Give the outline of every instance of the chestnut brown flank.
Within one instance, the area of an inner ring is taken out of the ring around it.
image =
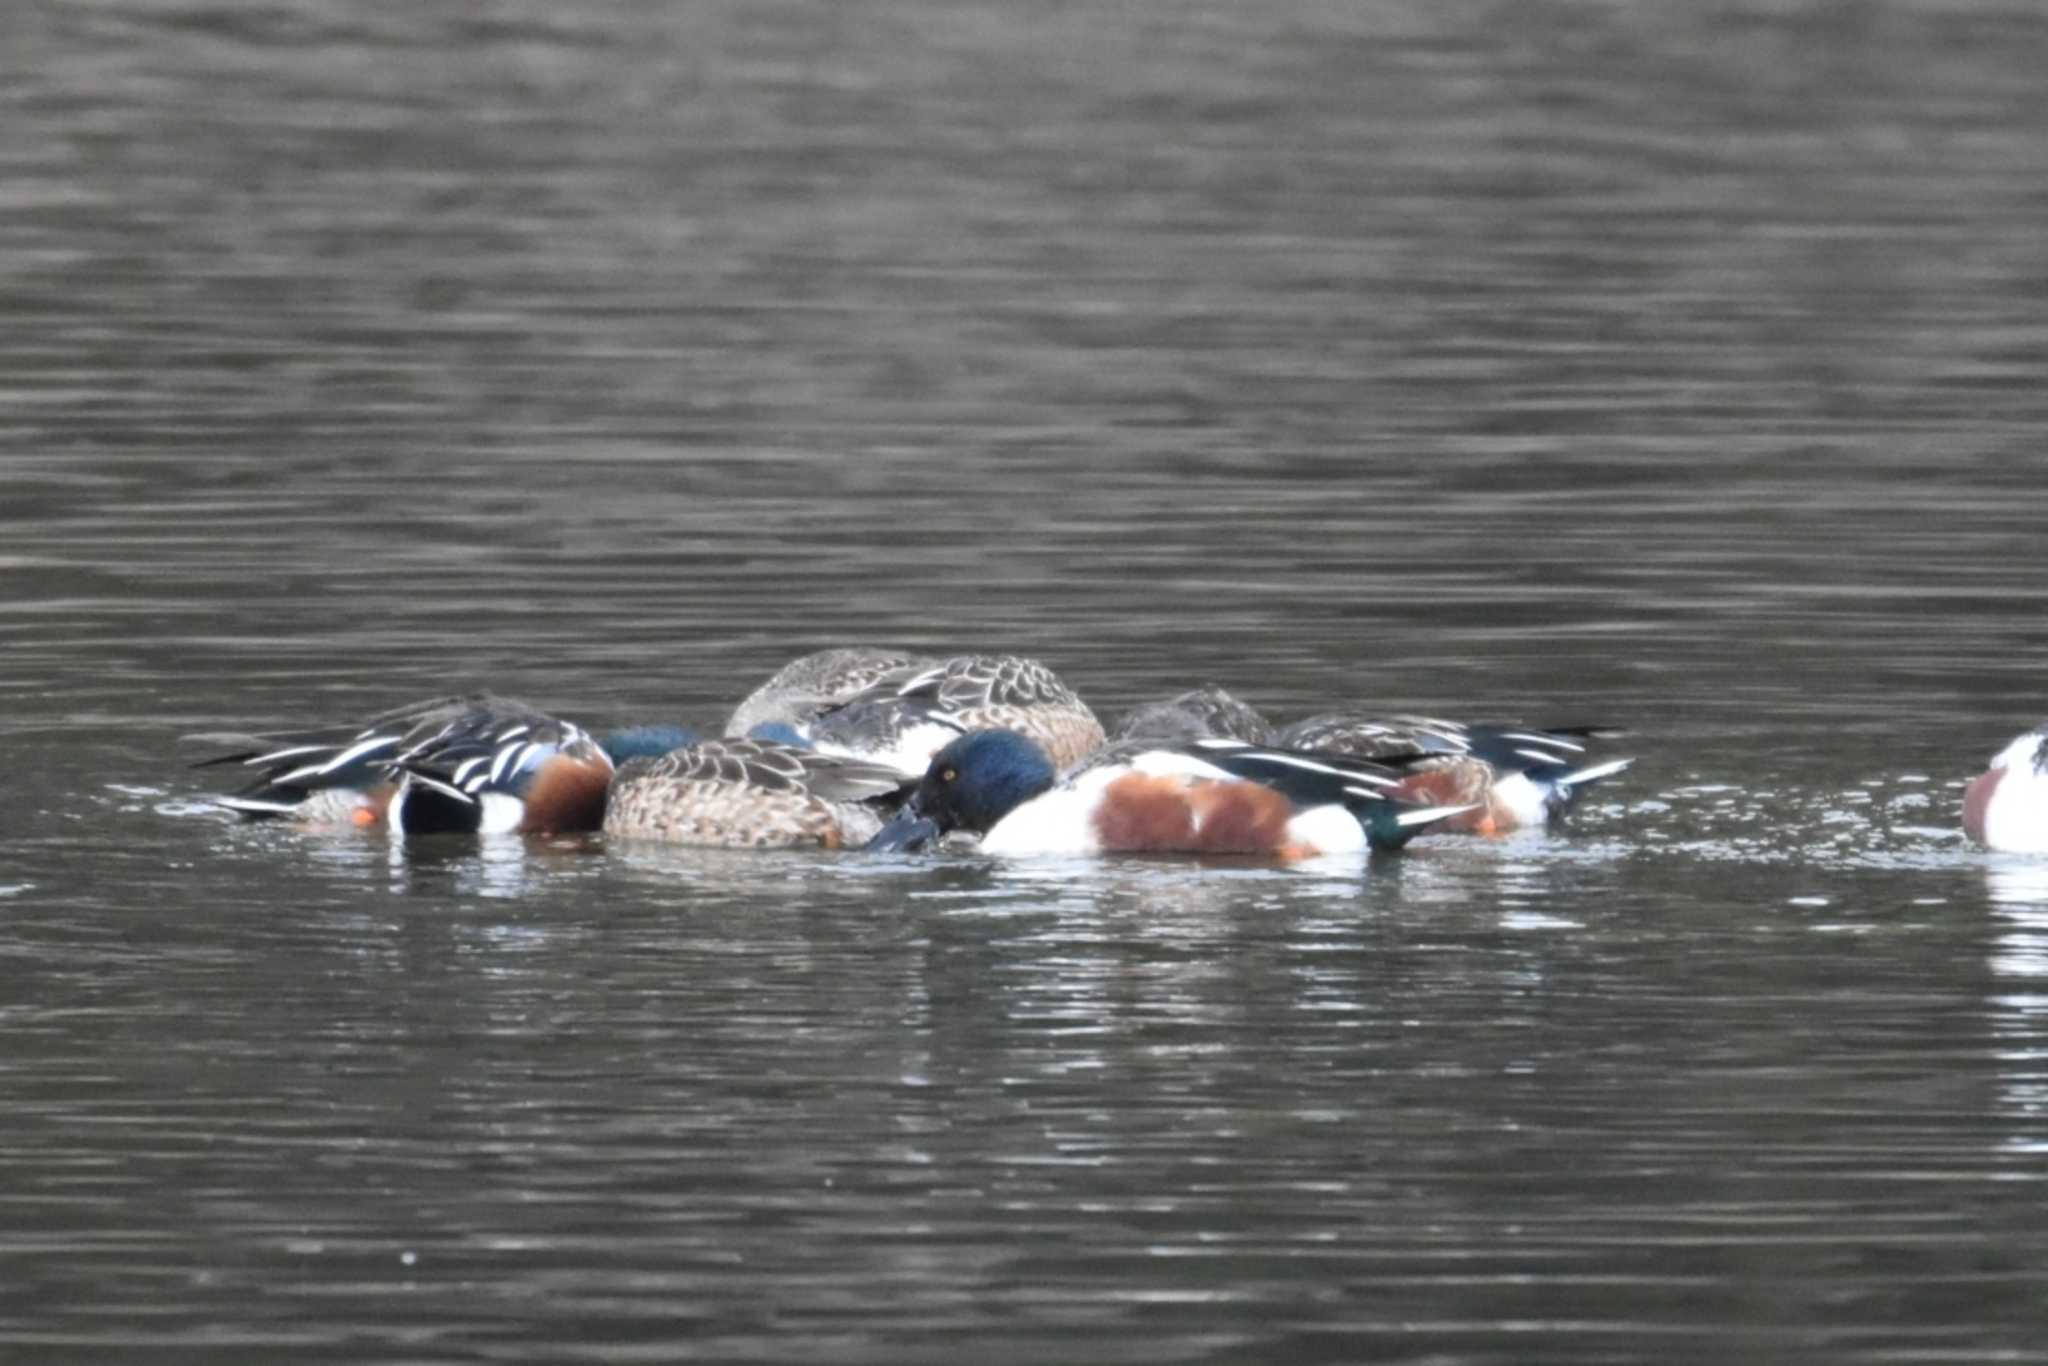
[[[595,830],[602,824],[611,769],[597,760],[558,755],[547,761],[536,775],[525,796],[525,814],[520,826],[521,833],[573,832]]]
[[[1967,835],[1980,843],[1984,841],[1986,816],[1993,796],[2006,771],[1999,768],[1989,770],[1970,781],[1966,788],[1963,806],[1963,827]]]
[[[1293,814],[1292,803],[1278,792],[1251,782],[1210,782],[1190,788],[1189,797],[1198,814],[1197,848],[1204,852],[1265,854],[1279,851],[1286,842],[1286,827]]]
[[[1189,782],[1183,778],[1132,773],[1116,779],[1103,790],[1101,805],[1094,818],[1098,840],[1106,851],[1262,854],[1306,852],[1286,849],[1286,827],[1293,813],[1291,805],[1280,793],[1251,782]]]
[[[1097,837],[1105,851],[1184,851],[1193,848],[1193,818],[1184,784],[1178,779],[1133,773],[1115,779],[1104,790],[1100,805],[1094,817]]]

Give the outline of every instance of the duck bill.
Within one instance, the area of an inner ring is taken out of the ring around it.
[[[937,823],[906,807],[862,847],[867,852],[910,852],[925,849],[943,833]]]

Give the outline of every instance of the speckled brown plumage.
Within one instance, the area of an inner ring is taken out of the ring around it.
[[[876,832],[905,785],[902,776],[885,767],[767,742],[725,738],[689,746],[656,759],[635,760],[622,767],[614,781],[603,829],[608,836],[734,848],[837,847],[862,844]]]
[[[896,752],[901,769],[916,774],[950,735],[985,729],[1011,729],[1030,737],[1059,767],[1070,765],[1100,747],[1106,738],[1101,724],[1087,704],[1047,666],[1033,659],[1007,655],[962,655],[922,669],[901,669],[820,717],[812,729],[813,742],[833,752],[868,755]],[[900,747],[913,732],[925,735],[928,744],[919,754],[900,754]]]
[[[823,710],[860,693],[885,678],[928,667],[932,661],[909,653],[887,648],[852,646],[823,649],[792,660],[736,705],[723,730],[728,737],[744,737],[757,726],[780,724],[801,731]]]

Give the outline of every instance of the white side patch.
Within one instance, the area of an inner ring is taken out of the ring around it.
[[[1493,785],[1491,792],[1494,801],[1506,808],[1519,826],[1541,826],[1546,820],[1549,789],[1532,781],[1526,774],[1516,773],[1502,778]]]
[[[525,814],[524,803],[519,799],[499,792],[485,792],[480,800],[481,812],[479,833],[488,834],[510,833],[517,830]]]
[[[1340,805],[1327,804],[1300,811],[1288,821],[1286,832],[1289,842],[1307,847],[1322,855],[1364,853],[1370,848],[1360,822]]]
[[[1987,848],[2004,852],[2035,854],[2048,853],[2048,810],[2042,809],[2043,794],[2036,792],[2008,795],[2002,784],[1986,813],[1983,840]]]
[[[1993,769],[2004,769],[1984,814],[1983,843],[1989,848],[2001,851],[2033,854],[2048,853],[2048,777],[2034,768],[2034,754],[2041,741],[2040,732],[2029,732],[2008,745],[1992,762]]]

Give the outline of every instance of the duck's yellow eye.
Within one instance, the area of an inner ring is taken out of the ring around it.
[[[957,779],[957,769],[949,766],[941,769],[939,776],[941,781],[949,783]]]

